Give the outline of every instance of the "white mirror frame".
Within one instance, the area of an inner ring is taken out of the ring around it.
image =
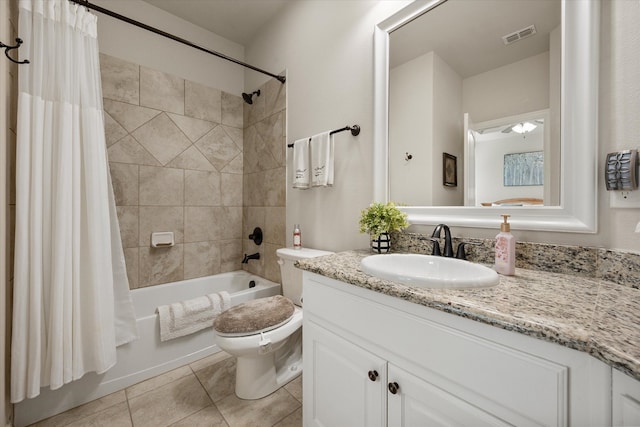
[[[562,5],[561,127],[561,185],[560,206],[546,207],[539,206],[510,208],[504,207],[401,207],[408,215],[410,224],[434,224],[445,223],[451,226],[489,228],[496,228],[501,221],[500,214],[506,213],[511,215],[512,228],[526,230],[595,233],[597,229],[597,165],[599,34],[600,0],[563,0]],[[374,200],[379,201],[389,201],[388,134],[389,52],[389,33],[447,0],[418,0],[377,25],[374,32],[374,170],[373,177]]]

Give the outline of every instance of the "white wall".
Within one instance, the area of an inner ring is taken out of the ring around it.
[[[497,68],[468,78],[463,81],[463,110],[469,113],[475,123],[549,108],[549,53],[545,52],[502,67]]]
[[[301,223],[304,245],[323,249],[342,250],[368,246],[368,237],[358,233],[358,222],[360,211],[372,202],[373,81],[373,26],[409,3],[405,0],[391,1],[357,0],[330,1],[308,0],[291,2],[246,49],[246,62],[270,70],[287,70],[287,139],[291,142],[301,137],[351,124],[360,124],[362,131],[359,136],[353,137],[347,132],[336,135],[335,185],[331,188],[321,188],[302,191],[291,189],[291,174],[287,175],[287,231],[291,231],[294,223]],[[265,78],[250,70],[246,74],[246,88],[257,87]],[[287,164],[290,169],[290,149]],[[292,237],[288,232],[288,245]]]
[[[308,225],[303,229],[306,245],[338,250],[367,246],[367,237],[357,233],[358,212],[372,200],[372,135],[373,25],[404,6],[408,2],[340,1],[314,1],[292,2],[246,50],[247,61],[268,69],[289,69],[288,92],[288,140],[350,122],[362,124],[363,130],[359,137],[341,136],[338,140],[337,184],[335,188],[295,193],[288,189],[287,210],[287,228],[291,228],[293,221]],[[640,15],[640,1],[602,1],[601,44],[599,146],[599,178],[603,175],[603,160],[608,151],[637,147],[640,133],[640,61],[630,53],[640,50],[640,26],[636,25]],[[517,238],[523,241],[586,245],[640,251],[640,235],[632,233],[640,217],[640,209],[609,209],[609,196],[601,179],[599,185],[599,230],[598,234],[548,233],[513,230]],[[459,228],[454,230],[455,235],[493,238],[496,230]],[[264,79],[254,73],[247,73],[247,87],[255,86]],[[433,227],[414,227],[410,230],[425,231]]]
[[[433,72],[434,52],[429,52],[390,70],[389,79],[389,139],[390,143],[389,174],[393,178],[390,182],[390,199],[400,204],[411,205],[432,205],[433,184],[432,173],[433,163],[432,136],[433,120]],[[406,153],[410,153],[413,157],[409,162],[405,160]]]
[[[477,164],[483,167],[476,170],[476,206],[484,202],[493,202],[499,200],[511,198],[538,198],[543,199],[543,186],[504,186],[503,174],[504,170],[504,155],[510,153],[518,153],[538,151],[543,151],[544,133],[539,126],[536,130],[527,134],[525,139],[522,135],[513,132],[507,135],[495,133],[496,139],[481,138],[476,141],[475,155]]]
[[[464,160],[463,116],[462,101],[462,80],[455,70],[437,55],[435,55],[434,62],[433,118],[432,147],[432,158],[433,206],[463,206]],[[457,187],[447,187],[443,185],[443,156],[445,152],[457,157]]]
[[[211,87],[217,88],[228,93],[239,96],[244,89],[244,74],[241,66],[200,51],[164,37],[139,28],[111,17],[95,12],[98,17],[98,38],[100,52]],[[205,48],[219,52],[239,60],[244,60],[244,47],[192,24],[140,0],[95,0],[93,3],[138,21],[183,38]]]

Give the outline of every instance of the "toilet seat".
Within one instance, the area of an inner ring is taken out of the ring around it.
[[[217,335],[223,337],[238,337],[255,335],[276,329],[289,322],[293,316],[295,309],[295,305],[287,298],[280,295],[269,297],[254,300],[232,307],[219,315],[214,322],[213,327]]]

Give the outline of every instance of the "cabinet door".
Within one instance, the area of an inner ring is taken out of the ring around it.
[[[369,427],[384,426],[386,422],[386,361],[370,353],[310,321],[306,321],[304,327],[304,364],[303,391],[305,403],[303,411],[304,425],[308,427],[314,426],[335,427]]]
[[[616,370],[613,370],[613,391],[612,396],[613,426],[623,426],[627,427],[634,426],[640,426],[640,382]]]
[[[428,426],[432,427],[447,426],[508,426],[511,425],[493,416],[424,380],[389,363],[388,368],[388,427],[399,427]]]

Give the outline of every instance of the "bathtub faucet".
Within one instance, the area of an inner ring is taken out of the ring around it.
[[[260,259],[260,253],[256,253],[249,255],[245,254],[243,259],[242,262],[243,264],[247,264],[249,260],[255,259],[256,260]]]

